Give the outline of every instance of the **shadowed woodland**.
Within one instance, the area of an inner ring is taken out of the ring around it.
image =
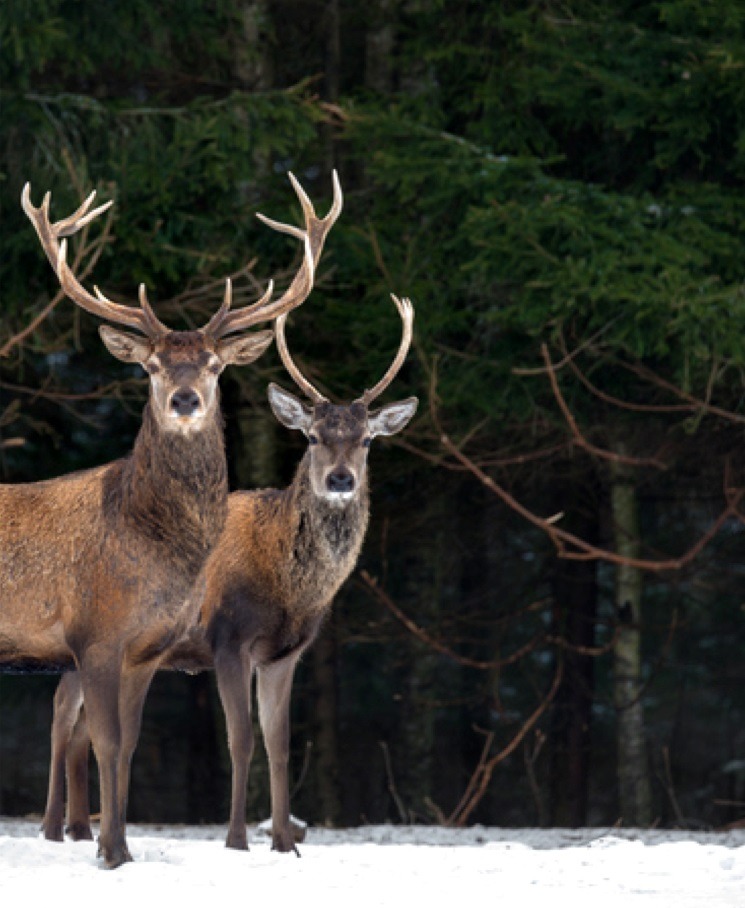
[[[377,441],[370,457],[371,520],[362,554],[319,638],[298,666],[293,697],[293,812],[310,823],[340,826],[369,822],[726,827],[745,818],[745,293],[745,10],[736,0],[505,2],[437,0],[190,0],[105,4],[82,0],[6,0],[0,7],[0,231],[0,480],[11,483],[44,479],[113,460],[131,448],[148,388],[143,371],[109,358],[98,336],[99,321],[65,300],[19,202],[28,180],[37,199],[51,190],[53,217],[71,212],[93,188],[117,204],[73,241],[69,257],[85,286],[131,302],[143,281],[158,316],[174,327],[197,327],[217,308],[230,276],[237,306],[255,299],[295,252],[287,239],[261,227],[255,213],[295,224],[298,206],[285,174],[292,170],[324,212],[335,167],[346,191],[344,210],[324,250],[312,295],[288,320],[288,338],[305,374],[334,401],[351,401],[385,371],[400,336],[388,294],[410,297],[416,309],[414,344],[386,399],[419,396],[419,413],[402,435]],[[132,775],[128,818],[134,821],[227,822],[231,768],[214,676],[161,672],[150,690]],[[292,387],[273,346],[250,368],[230,367],[221,380],[231,489],[280,486],[290,482],[305,443],[273,418],[265,392],[270,381]],[[45,799],[54,676],[0,675],[0,814],[41,813]],[[248,820],[269,814],[268,773],[259,747],[249,784]]]

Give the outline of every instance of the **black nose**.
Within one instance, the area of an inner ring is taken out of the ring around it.
[[[200,407],[200,399],[198,394],[191,388],[183,388],[175,391],[171,398],[171,409],[179,416],[190,416]]]
[[[327,487],[330,492],[351,492],[354,488],[354,476],[347,468],[338,468],[328,475],[327,480]]]

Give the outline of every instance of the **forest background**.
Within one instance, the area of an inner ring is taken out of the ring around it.
[[[388,293],[410,296],[416,307],[415,347],[387,397],[420,396],[420,413],[401,438],[376,444],[371,454],[372,520],[358,569],[339,595],[324,631],[297,671],[293,708],[294,813],[313,823],[339,825],[388,821],[521,825],[650,824],[722,827],[745,816],[745,406],[745,282],[745,6],[736,0],[481,2],[474,0],[130,0],[6,0],[0,7],[0,230],[0,476],[6,483],[36,480],[107,462],[130,448],[146,393],[145,376],[109,358],[97,336],[98,322],[63,298],[18,200],[27,180],[35,203],[51,189],[53,217],[69,213],[92,188],[117,202],[104,227],[93,226],[74,249],[79,274],[115,299],[132,299],[143,280],[161,318],[177,327],[198,323],[219,304],[225,276],[233,275],[238,299],[252,299],[269,278],[290,274],[291,243],[261,226],[254,212],[290,222],[299,214],[285,171],[295,172],[322,213],[330,201],[330,170],[337,167],[345,192],[345,209],[326,246],[314,293],[289,322],[290,345],[314,381],[338,400],[350,400],[383,373],[401,330]],[[229,795],[229,761],[214,677],[162,673],[151,689],[133,772],[129,817],[142,821],[225,822]],[[303,443],[274,422],[265,399],[269,380],[292,386],[272,349],[251,368],[229,370],[222,381],[231,482],[236,489],[287,483]],[[0,676],[0,814],[39,812],[44,802],[53,676]],[[259,753],[251,777],[249,819],[268,812],[266,767]]]

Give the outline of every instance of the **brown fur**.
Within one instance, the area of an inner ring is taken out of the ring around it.
[[[130,761],[138,737],[143,703],[151,680],[164,655],[194,621],[203,593],[202,569],[221,532],[227,512],[227,472],[217,386],[218,375],[229,362],[252,362],[272,340],[270,331],[218,342],[203,332],[166,332],[157,338],[131,335],[106,325],[99,330],[110,352],[127,362],[140,362],[151,375],[150,395],[132,454],[107,466],[33,484],[0,487],[0,670],[77,669],[99,768],[102,812],[100,850],[109,868],[131,859],[124,832]],[[61,838],[61,808],[59,817],[46,817],[48,837]]]
[[[291,177],[304,210],[305,230],[267,221],[271,227],[304,239],[303,264],[283,296],[271,303],[271,289],[255,304],[230,312],[231,284],[228,280],[222,306],[201,331],[173,332],[157,319],[141,285],[139,309],[112,303],[100,294],[90,295],[66,265],[66,240],[109,206],[90,211],[94,193],[69,217],[52,224],[49,218],[49,193],[38,209],[31,204],[29,184],[23,190],[22,203],[65,293],[85,310],[142,332],[134,336],[105,324],[99,331],[109,351],[123,361],[140,363],[150,376],[150,399],[132,456],[103,468],[33,487],[9,487],[0,492],[0,666],[75,666],[75,683],[54,700],[65,720],[56,724],[49,798],[59,812],[45,814],[46,837],[61,839],[64,748],[87,749],[64,723],[78,712],[83,696],[101,780],[101,851],[109,868],[130,860],[124,830],[130,761],[138,737],[144,696],[165,653],[193,622],[204,593],[203,566],[222,529],[227,511],[227,475],[218,404],[217,378],[226,365],[252,363],[272,341],[272,331],[241,335],[245,329],[277,317],[302,303],[312,288],[315,265],[327,234],[341,211],[341,189],[334,175],[334,205],[322,221],[298,183]]]
[[[367,452],[375,434],[391,435],[401,430],[415,413],[417,402],[414,397],[372,412],[360,399],[345,408],[318,398],[311,407],[272,384],[268,393],[274,414],[285,426],[303,431],[310,444],[289,489],[235,493],[231,498],[225,531],[205,570],[205,593],[200,622],[167,657],[166,666],[193,671],[208,667],[212,658],[225,714],[233,769],[231,811],[227,845],[246,849],[245,808],[246,786],[253,745],[251,714],[251,684],[256,673],[260,720],[270,764],[273,848],[282,851],[295,850],[289,811],[288,761],[290,740],[289,707],[295,664],[315,637],[334,596],[355,565],[368,521]],[[89,832],[87,797],[83,790],[85,720],[80,716],[83,694],[88,710],[88,699],[75,674],[64,676],[55,698],[50,783],[44,826],[46,834],[61,835],[63,800],[62,770],[68,751],[69,819],[74,836]],[[281,327],[278,323],[278,343],[282,355]],[[402,362],[402,345],[395,361]],[[386,381],[396,374],[389,368]],[[292,377],[300,376],[292,365]]]
[[[95,727],[97,755],[102,772],[102,810],[101,849],[109,866],[129,859],[123,827],[129,760],[138,732],[141,707],[150,680],[165,652],[195,619],[200,599],[198,577],[225,521],[227,492],[226,466],[220,417],[214,417],[203,430],[188,437],[161,431],[148,403],[132,454],[111,464],[49,481],[0,487],[0,580],[0,669],[78,667]]]
[[[251,719],[251,685],[253,673],[257,673],[260,720],[271,767],[273,847],[283,852],[296,849],[290,822],[287,765],[289,753],[289,704],[293,675],[298,659],[315,638],[337,592],[355,566],[366,530],[369,510],[366,463],[366,408],[323,405],[318,405],[310,434],[319,440],[305,453],[291,485],[284,490],[237,491],[228,498],[228,514],[223,534],[205,569],[206,591],[199,622],[166,657],[162,667],[193,672],[214,667],[226,717],[233,772],[230,825],[227,846],[246,849],[245,806],[247,777],[254,744]],[[64,677],[56,698],[53,737],[53,763],[63,761],[67,742],[84,735],[84,719],[78,717],[81,702],[75,673]],[[86,754],[72,744],[68,759],[68,828],[74,836],[91,834],[84,783]],[[317,486],[341,464],[352,464],[356,472],[355,494],[342,505],[328,502],[314,490],[313,474]],[[51,785],[46,814],[61,816],[62,789]]]
[[[0,516],[3,569],[0,615],[0,663],[4,668],[23,658],[69,665],[79,662],[88,646],[106,643],[113,626],[117,629],[117,643],[127,661],[137,663],[154,640],[193,618],[182,613],[192,587],[221,530],[226,515],[226,470],[221,431],[218,425],[192,439],[161,437],[148,405],[133,453],[109,465],[41,482],[0,487]]]

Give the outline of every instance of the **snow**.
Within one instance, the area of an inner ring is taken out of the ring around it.
[[[310,827],[300,855],[272,853],[268,839],[259,827],[249,829],[250,852],[238,852],[224,848],[224,827],[128,826],[128,840],[135,862],[107,872],[97,859],[95,842],[50,843],[39,837],[39,819],[0,819],[0,889],[3,905],[41,905],[51,897],[63,904],[75,897],[115,908],[154,904],[194,906],[218,908],[217,900],[230,895],[250,904],[298,905],[307,900],[323,903],[323,908],[426,905],[515,905],[520,908],[562,903],[583,908],[745,908],[745,829],[718,834],[624,829],[515,829],[476,827],[460,830],[420,826],[371,826],[337,830]]]

